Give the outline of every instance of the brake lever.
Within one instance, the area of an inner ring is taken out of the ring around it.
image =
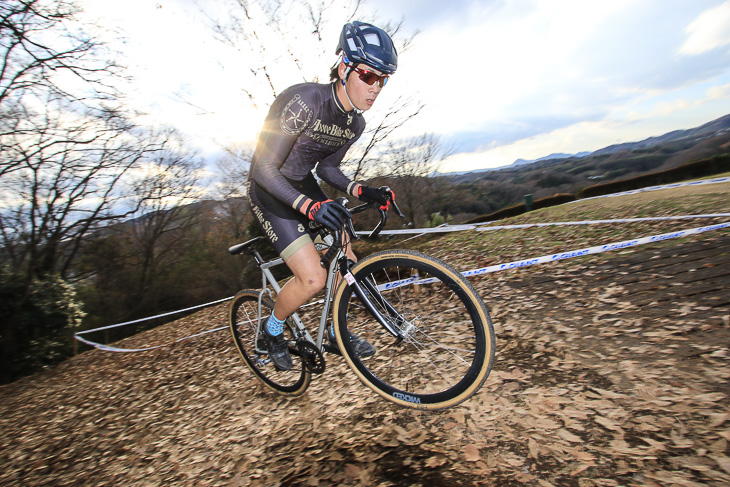
[[[392,204],[394,209],[400,218],[405,218],[405,216],[401,211],[394,199],[390,198]]]
[[[380,187],[380,189],[386,192],[386,197],[391,204],[392,204],[394,209],[398,215],[402,218],[405,218],[405,216],[401,211],[396,202],[393,196],[393,192],[390,188],[386,186],[384,186]]]
[[[383,209],[378,207],[374,207],[379,211],[380,215],[380,220],[376,227],[372,230],[370,234],[367,238],[370,240],[375,240],[378,236],[385,225],[387,218],[387,212]]]
[[[352,239],[357,240],[361,240],[361,238],[357,233],[354,227],[352,220],[352,218],[348,218],[346,221],[346,230]]]

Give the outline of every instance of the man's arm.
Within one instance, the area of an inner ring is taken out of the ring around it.
[[[308,106],[303,102],[299,93],[294,93],[288,96],[284,93],[275,101],[268,115],[259,139],[252,169],[252,176],[256,183],[273,196],[305,215],[311,200],[303,195],[292,186],[281,173],[281,168],[284,164],[299,136],[312,118],[312,113]]]
[[[358,136],[350,140],[337,151],[320,162],[317,167],[316,172],[319,177],[338,190],[353,196],[358,196],[358,191],[359,183],[353,181],[343,174],[339,166],[348,150],[357,140],[360,137]]]

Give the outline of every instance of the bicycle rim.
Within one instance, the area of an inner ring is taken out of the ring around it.
[[[402,406],[424,409],[438,409],[455,406],[475,393],[485,381],[493,364],[495,339],[490,317],[484,303],[466,279],[448,265],[428,255],[406,250],[378,252],[357,263],[351,271],[357,280],[369,279],[397,313],[380,303],[374,306],[401,335],[402,339],[398,340],[380,324],[353,293],[351,287],[343,282],[337,292],[333,313],[337,318],[337,340],[346,360],[363,382],[383,397]],[[367,340],[376,347],[376,355],[360,360],[347,339],[342,339],[349,331]]]
[[[230,327],[236,346],[248,367],[254,372],[259,380],[269,388],[279,393],[294,396],[298,396],[305,392],[311,380],[311,375],[305,368],[301,359],[293,355],[294,368],[288,371],[282,371],[276,368],[266,353],[257,352],[255,345],[257,325],[259,292],[254,290],[246,290],[238,293],[232,301],[229,310]],[[270,298],[264,296],[262,302],[262,322],[264,322],[272,312],[274,304]],[[286,337],[292,342],[294,336],[288,321],[284,331]]]

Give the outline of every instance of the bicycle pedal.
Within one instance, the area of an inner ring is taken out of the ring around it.
[[[323,343],[323,347],[324,351],[337,355],[342,356],[342,354],[338,347],[334,345],[332,345],[328,343]]]

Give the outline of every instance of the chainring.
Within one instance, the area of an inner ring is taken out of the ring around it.
[[[297,350],[303,361],[304,365],[311,373],[320,374],[324,372],[326,367],[326,361],[321,351],[311,342],[305,339],[299,339],[296,343]]]

